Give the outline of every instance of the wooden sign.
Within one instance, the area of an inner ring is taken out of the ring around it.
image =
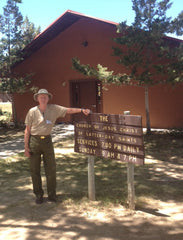
[[[75,152],[77,152],[89,155],[93,155],[122,161],[136,164],[140,165],[144,165],[144,148],[143,141],[142,120],[141,116],[127,115],[117,115],[107,114],[95,113],[87,116],[79,114],[75,116]]]

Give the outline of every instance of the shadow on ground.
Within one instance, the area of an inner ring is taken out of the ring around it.
[[[92,240],[135,240],[139,239],[150,240],[183,240],[183,208],[182,204],[183,188],[183,168],[182,159],[183,153],[182,140],[174,137],[170,139],[163,138],[158,142],[154,138],[150,139],[145,139],[146,155],[146,164],[143,166],[135,166],[136,211],[132,212],[127,209],[127,197],[126,164],[115,161],[97,158],[95,160],[96,201],[89,202],[87,196],[87,183],[88,179],[87,166],[87,157],[76,153],[63,154],[62,151],[57,154],[57,179],[58,203],[49,203],[45,200],[42,205],[35,205],[29,173],[29,163],[22,153],[12,157],[4,159],[0,159],[0,180],[1,196],[0,207],[1,211],[0,216],[0,234],[3,240],[10,239],[23,240],[58,239],[81,240],[85,239]],[[67,150],[73,148],[73,140],[70,136],[66,137],[61,142],[56,144],[56,148],[64,148]],[[47,185],[43,176],[43,186]],[[164,157],[164,152],[168,152],[166,157]],[[44,170],[42,166],[42,171],[44,176]],[[177,146],[177,150],[173,149]],[[167,161],[164,160],[168,157]]]

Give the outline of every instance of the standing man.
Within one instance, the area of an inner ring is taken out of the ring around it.
[[[68,108],[53,104],[48,104],[48,101],[52,98],[52,94],[45,89],[39,89],[38,93],[34,94],[34,100],[40,104],[32,108],[28,112],[25,121],[26,126],[25,131],[24,137],[25,149],[25,156],[30,159],[30,168],[33,186],[33,191],[36,196],[36,203],[39,204],[43,203],[43,197],[44,193],[42,187],[42,183],[40,171],[41,161],[41,155],[43,155],[43,160],[45,171],[46,178],[47,182],[47,186],[48,200],[56,203],[56,166],[55,157],[52,140],[50,135],[53,127],[57,118],[61,117],[65,117],[66,114],[82,113],[86,115],[90,113],[90,109]]]

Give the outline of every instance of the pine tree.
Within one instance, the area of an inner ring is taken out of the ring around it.
[[[21,55],[22,50],[25,45],[32,41],[35,36],[35,34],[40,32],[40,28],[35,29],[34,25],[29,22],[27,17],[24,21],[22,15],[18,8],[18,4],[21,3],[21,0],[7,0],[7,4],[3,9],[3,13],[0,17],[0,32],[2,36],[0,43],[0,92],[6,93],[10,94],[10,98],[12,101],[12,105],[14,120],[16,124],[16,113],[14,105],[13,97],[12,93],[23,93],[28,87],[30,83],[30,73],[23,77],[15,75],[12,70],[12,66],[17,62],[21,60],[22,56]]]
[[[18,50],[18,42],[19,42],[21,38],[21,34],[20,27],[23,22],[23,18],[21,13],[19,11],[17,4],[14,0],[8,0],[6,5],[3,9],[4,14],[0,16],[0,31],[3,37],[2,36],[1,45],[1,64],[5,64],[6,62],[6,66],[9,67],[8,71],[10,71],[10,67],[16,60],[16,53]]]
[[[20,43],[20,48],[21,50],[25,48],[40,32],[41,31],[40,27],[36,28],[34,24],[30,22],[27,16],[26,16],[24,20],[22,26],[21,24],[21,29],[22,41]]]
[[[105,68],[98,64],[98,70],[87,65],[81,65],[79,60],[77,58],[73,59],[73,68],[88,76],[94,76],[101,80],[103,83],[114,84],[124,84],[126,85],[131,84],[144,87],[145,91],[146,121],[147,133],[150,133],[151,129],[150,122],[148,90],[150,86],[163,83],[169,83],[174,84],[183,81],[183,46],[179,43],[175,43],[165,36],[165,34],[172,33],[182,34],[183,24],[183,12],[180,13],[176,19],[166,18],[166,12],[171,6],[170,0],[164,0],[160,1],[156,0],[132,0],[133,6],[132,8],[135,12],[135,18],[134,22],[131,26],[127,26],[126,22],[120,23],[117,27],[117,32],[119,33],[119,37],[115,38],[114,40],[119,47],[113,47],[114,52],[114,56],[118,56],[117,64],[122,64],[126,70],[119,74],[115,75],[105,67]]]

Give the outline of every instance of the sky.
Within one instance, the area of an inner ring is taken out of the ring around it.
[[[111,21],[118,23],[126,20],[129,26],[134,20],[135,15],[132,9],[132,0],[22,0],[22,4],[18,5],[21,12],[24,17],[28,16],[30,22],[34,23],[36,27],[40,26],[42,31],[45,29],[68,9],[74,11],[93,17]],[[167,16],[171,16],[173,18],[177,16],[183,9],[183,4],[182,0],[173,0],[172,8],[167,11]],[[4,13],[3,12],[3,8],[6,4],[7,0],[0,0],[0,14]],[[183,39],[183,36],[180,38]]]

